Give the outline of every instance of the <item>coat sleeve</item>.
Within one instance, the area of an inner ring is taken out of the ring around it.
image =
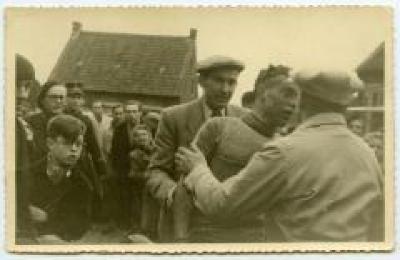
[[[170,192],[176,185],[176,180],[173,179],[174,173],[174,158],[177,147],[176,127],[174,127],[173,120],[169,114],[164,111],[163,110],[155,139],[155,151],[151,158],[147,175],[147,187],[150,193],[154,197],[163,203],[167,199]]]
[[[185,181],[186,185],[193,193],[195,204],[204,214],[217,218],[232,218],[239,217],[243,215],[252,215],[264,212],[273,206],[285,193],[287,176],[286,171],[287,163],[284,155],[278,147],[271,145],[266,145],[263,150],[254,154],[247,166],[236,175],[220,183],[214,176],[209,168],[205,165],[200,165],[194,168]]]
[[[124,143],[122,129],[123,128],[119,127],[114,130],[114,133],[112,137],[111,146],[111,150],[110,154],[111,164],[113,169],[116,173],[120,174],[123,170],[122,168],[127,166],[128,165],[123,165],[123,160],[120,158],[124,158],[124,156],[123,152],[127,152],[121,147],[124,147]]]
[[[197,134],[193,142],[193,143],[197,145],[197,146],[204,155],[207,160],[207,162],[210,162],[213,157],[216,147],[219,142],[219,139],[222,128],[221,121],[224,118],[213,118],[205,123],[200,129]]]

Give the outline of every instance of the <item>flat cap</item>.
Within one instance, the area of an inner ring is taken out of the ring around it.
[[[231,67],[236,69],[240,72],[245,68],[244,63],[238,60],[225,56],[216,55],[208,58],[204,60],[198,62],[197,67],[197,72],[201,73],[201,72],[214,70],[215,69],[225,67]]]
[[[300,71],[296,73],[294,78],[302,91],[304,93],[330,103],[345,106],[349,105],[353,101],[356,96],[356,93],[363,89],[364,86],[362,81],[358,77],[356,73],[352,73],[341,71]]]
[[[35,78],[35,71],[33,66],[30,61],[23,56],[19,54],[16,54],[15,57],[15,61],[16,75],[15,73],[16,79],[17,81],[28,80],[34,80]]]

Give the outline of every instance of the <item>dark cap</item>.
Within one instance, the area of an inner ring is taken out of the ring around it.
[[[33,66],[29,60],[28,60],[23,56],[19,54],[15,54],[15,75],[16,81],[29,80],[35,80],[35,71]]]
[[[217,55],[216,56],[212,56],[204,60],[198,62],[197,67],[197,72],[201,73],[207,71],[211,71],[218,68],[223,68],[227,67],[228,68],[232,68],[236,69],[240,72],[245,68],[244,64],[240,61],[229,57]]]
[[[64,137],[65,139],[72,142],[80,135],[84,135],[86,129],[86,125],[79,119],[73,116],[65,114],[61,114],[55,116],[51,118],[47,124],[46,132],[48,137],[53,138],[60,136]]]
[[[356,96],[356,93],[363,89],[363,82],[358,77],[356,73],[353,73],[341,71],[300,71],[295,76],[295,80],[300,87],[303,93],[308,95],[330,103],[345,106],[349,105],[353,101]]]

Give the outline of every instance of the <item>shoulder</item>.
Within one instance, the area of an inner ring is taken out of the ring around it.
[[[162,113],[164,114],[173,116],[174,115],[179,115],[187,113],[187,112],[196,109],[198,106],[199,108],[199,99],[198,99],[185,103],[181,104],[172,106],[167,108],[163,109]]]
[[[231,115],[227,115],[230,116],[239,117],[249,112],[250,111],[246,108],[241,107],[236,105],[229,104],[228,107],[228,111],[229,111]]]
[[[34,128],[38,127],[40,125],[46,124],[47,122],[47,121],[43,113],[41,112],[37,112],[33,114],[26,118],[26,122],[31,126]]]
[[[201,107],[199,103],[200,101],[198,99],[185,103],[169,107],[162,110],[161,115],[161,120],[165,123],[170,124],[176,122],[174,123],[179,123],[180,121],[184,121],[193,114],[201,112]]]

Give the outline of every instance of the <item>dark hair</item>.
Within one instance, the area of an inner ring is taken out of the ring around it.
[[[246,104],[253,104],[255,100],[255,92],[253,91],[249,91],[244,93],[243,94],[241,98],[241,102],[243,107]]]
[[[57,115],[50,119],[47,124],[47,128],[46,132],[48,137],[54,139],[60,136],[64,137],[67,141],[72,142],[76,140],[80,135],[84,135],[86,131],[86,127],[84,123],[79,119],[71,115],[61,114],[62,115]]]
[[[141,110],[142,112],[142,103],[140,101],[134,100],[129,100],[127,101],[126,101],[124,106],[126,109],[126,106],[131,105],[137,105],[140,112]]]
[[[124,109],[122,108],[124,108],[122,104],[117,104],[112,107],[112,112],[116,111],[115,110],[115,109],[120,108]]]
[[[43,110],[43,100],[46,96],[49,90],[53,87],[57,85],[64,85],[56,81],[47,81],[40,89],[40,91],[37,98],[37,103],[39,108]]]
[[[257,92],[276,85],[277,84],[285,80],[289,77],[290,68],[286,66],[282,65],[274,65],[270,64],[268,68],[264,69],[261,69],[257,77],[255,82],[254,87],[255,96],[257,96]]]
[[[35,80],[35,71],[33,66],[31,62],[23,56],[19,54],[15,54],[15,78],[17,82],[23,80]]]

